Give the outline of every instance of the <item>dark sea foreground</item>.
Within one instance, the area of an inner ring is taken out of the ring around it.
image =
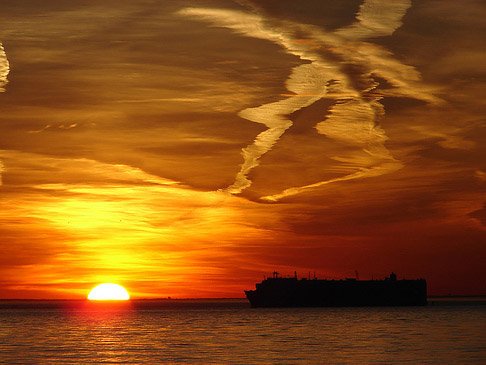
[[[252,309],[244,299],[211,300],[133,300],[128,302],[108,303],[81,301],[24,301],[14,300],[0,301],[0,363],[32,364],[139,363],[236,364],[322,364],[345,363],[357,364],[378,363],[443,364],[486,363],[486,298],[429,298],[429,305],[425,307],[327,308],[280,308]]]

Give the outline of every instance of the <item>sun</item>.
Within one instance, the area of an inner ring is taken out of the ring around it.
[[[88,295],[88,300],[127,300],[130,298],[128,292],[121,286],[117,284],[109,283],[105,283],[99,285],[92,289]]]

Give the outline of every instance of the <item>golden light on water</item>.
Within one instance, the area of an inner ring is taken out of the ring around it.
[[[88,296],[88,300],[126,300],[130,299],[129,293],[121,286],[117,284],[109,283],[105,283],[97,286],[91,290]]]

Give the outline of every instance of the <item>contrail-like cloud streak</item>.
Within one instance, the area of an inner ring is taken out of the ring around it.
[[[359,11],[356,17],[358,21],[349,26],[341,28],[333,33],[336,35],[355,40],[359,40],[370,37],[385,36],[389,36],[402,25],[402,19],[411,5],[411,0],[396,0],[392,1],[386,0],[365,0],[361,6]]]
[[[258,15],[241,12],[217,9],[188,8],[178,12],[182,15],[190,16],[209,21],[218,26],[226,27],[246,36],[268,40],[279,44],[289,53],[298,56],[302,59],[311,61],[311,64],[306,64],[295,67],[286,83],[287,89],[297,95],[280,101],[241,111],[238,115],[248,120],[265,125],[268,129],[259,134],[255,139],[253,143],[242,150],[244,161],[235,178],[235,182],[223,191],[235,194],[239,193],[251,185],[251,181],[247,177],[248,173],[259,164],[258,159],[270,150],[288,128],[292,126],[292,121],[286,116],[321,99],[326,94],[326,85],[330,78],[323,77],[323,75],[329,75],[332,69],[313,64],[318,58],[313,52],[309,52],[307,47],[294,42],[294,38],[279,29],[274,30],[265,25],[265,19]]]
[[[285,132],[289,128],[292,126],[292,121],[285,116],[312,104],[323,97],[326,85],[321,83],[321,79],[314,76],[327,70],[319,70],[314,64],[305,64],[294,68],[292,74],[286,84],[288,90],[297,94],[297,96],[273,103],[263,105],[259,107],[246,109],[238,113],[241,117],[254,122],[263,124],[269,128],[265,131],[261,132],[256,138],[252,144],[242,150],[242,154],[244,158],[244,162],[240,170],[236,176],[234,184],[224,190],[235,195],[251,185],[251,181],[247,178],[247,174],[255,167],[259,165],[258,160],[261,156],[269,151]],[[306,80],[307,82],[306,86],[302,87]],[[302,92],[303,95],[298,95]]]
[[[192,8],[183,9],[179,14],[204,20],[246,36],[268,40],[282,46],[287,53],[295,55],[309,63],[295,67],[286,83],[287,90],[295,94],[280,101],[242,110],[239,114],[242,118],[265,125],[268,129],[260,133],[251,144],[241,150],[244,160],[233,184],[223,190],[236,195],[252,185],[248,175],[252,169],[258,166],[260,157],[271,150],[292,123],[288,116],[297,110],[307,107],[322,98],[335,99],[335,104],[329,109],[327,117],[316,125],[317,132],[327,137],[361,149],[363,153],[349,157],[337,156],[331,158],[343,164],[342,169],[348,173],[344,176],[299,187],[289,188],[278,194],[262,197],[263,200],[274,201],[334,182],[382,175],[400,169],[403,165],[393,157],[384,145],[388,137],[378,123],[385,113],[383,105],[379,102],[383,96],[404,96],[432,103],[441,102],[428,87],[421,82],[419,73],[413,67],[399,63],[387,49],[362,40],[367,38],[391,35],[402,23],[402,18],[411,5],[411,0],[365,0],[361,6],[355,23],[332,32],[328,32],[316,26],[291,22],[271,22],[260,15],[228,10]],[[384,78],[394,88],[380,94],[373,92],[379,84],[373,77]],[[343,69],[342,64],[353,65],[362,72],[358,75],[352,75]]]

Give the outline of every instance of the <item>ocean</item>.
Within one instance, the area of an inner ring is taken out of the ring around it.
[[[447,364],[486,363],[486,300],[455,300],[431,299],[427,307],[323,308],[276,308],[252,309],[245,299],[231,300],[135,300],[120,304],[91,303],[84,301],[0,301],[0,362],[8,364],[90,364],[94,363],[129,364],[147,363],[152,364],[349,364]]]

